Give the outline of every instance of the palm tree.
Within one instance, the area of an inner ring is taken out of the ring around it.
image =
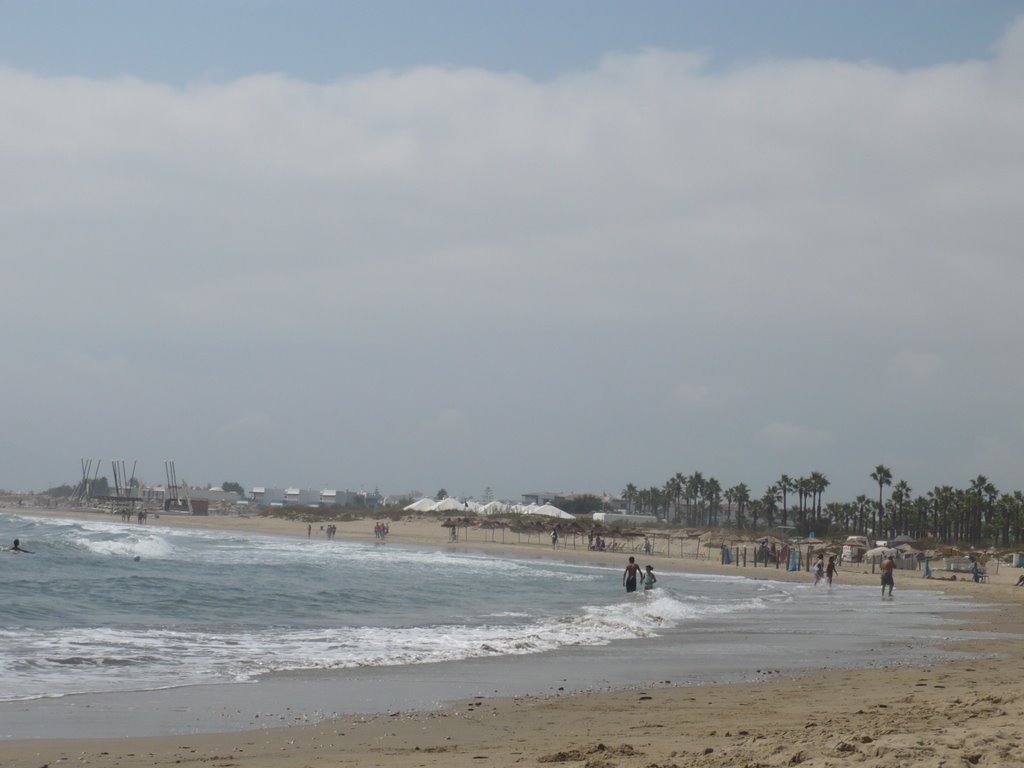
[[[873,506],[868,498],[863,494],[859,494],[854,501],[857,517],[857,525],[856,529],[859,534],[866,534],[867,530],[867,524],[869,517],[869,512]]]
[[[745,483],[739,483],[734,489],[737,506],[737,525],[742,528],[742,523],[745,519],[746,506],[750,501],[750,491],[748,487]]]
[[[883,486],[889,486],[892,482],[892,473],[890,469],[881,464],[876,466],[875,470],[869,476],[876,481],[879,487],[879,497],[877,515],[873,521],[873,535],[877,537],[878,525],[882,518],[884,513],[883,501],[882,496],[883,490]]]
[[[633,509],[633,504],[637,498],[638,490],[634,483],[629,483],[622,492],[622,496],[627,502],[627,512],[631,513]]]
[[[675,521],[678,522],[680,518],[680,510],[681,502],[686,490],[687,477],[681,472],[676,472],[672,479],[674,496],[675,516]]]
[[[796,490],[798,494],[799,510],[799,515],[800,523],[803,524],[807,522],[806,508],[806,504],[811,495],[809,478],[801,477],[795,481]]]
[[[721,486],[718,480],[712,477],[705,481],[703,492],[707,504],[708,518],[709,525],[717,525],[719,516],[720,502]]]
[[[992,520],[995,501],[998,496],[998,492],[993,484],[983,475],[979,475],[972,481],[970,491],[977,495],[977,515],[973,523],[970,538],[973,542],[980,541],[982,537],[992,536]]]
[[[782,496],[782,526],[788,525],[787,494],[795,490],[795,485],[792,479],[787,474],[782,474],[776,484],[776,485]]]
[[[666,514],[666,520],[674,521],[678,516],[678,501],[682,489],[676,475],[666,481],[663,490],[667,501],[666,503],[672,507],[672,514]]]
[[[705,481],[701,472],[695,472],[686,479],[686,494],[688,501],[689,507],[687,516],[689,525],[703,525],[703,507],[698,505],[698,501],[702,498],[704,489]]]
[[[766,524],[770,527],[774,526],[774,520],[779,498],[779,491],[777,485],[771,484],[766,489],[760,500],[759,506],[761,514],[765,517]]]
[[[814,516],[815,520],[821,519],[822,503],[822,496],[825,490],[830,484],[824,473],[817,471],[812,471],[809,479],[810,488],[812,495],[812,506],[814,509]]]
[[[908,527],[906,517],[905,508],[911,499],[911,488],[905,480],[900,480],[893,487],[891,494],[891,498],[894,505],[894,518],[893,531],[894,535],[908,534]]]

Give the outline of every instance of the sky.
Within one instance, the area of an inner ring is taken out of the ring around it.
[[[870,471],[884,463],[918,495],[984,475],[1004,491],[1023,488],[1024,274],[1024,2],[455,2],[74,2],[0,1],[0,489],[35,490],[78,481],[82,459],[124,459],[147,484],[163,482],[166,458],[188,483],[434,492],[513,499],[534,490],[617,494],[628,482],[644,488],[693,471],[760,493],[782,474],[828,476],[827,503],[877,493]]]

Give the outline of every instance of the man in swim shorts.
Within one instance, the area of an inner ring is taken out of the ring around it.
[[[891,598],[894,584],[893,574],[894,564],[892,555],[888,555],[881,563],[881,584],[882,596],[885,596],[886,590],[888,586],[888,594]]]
[[[635,592],[637,588],[637,581],[638,575],[641,569],[635,562],[635,558],[630,556],[623,575],[623,583],[627,592]]]

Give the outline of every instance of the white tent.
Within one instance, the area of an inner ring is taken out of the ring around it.
[[[570,520],[575,520],[575,516],[560,509],[550,504],[544,504],[543,506],[537,507],[530,511],[531,514]]]
[[[508,506],[498,501],[492,501],[478,508],[479,514],[486,515],[493,515],[508,513]]]
[[[460,512],[467,511],[465,504],[457,499],[450,496],[435,503],[431,506],[430,511],[439,512]]]
[[[417,512],[428,511],[433,507],[436,502],[434,499],[428,498],[423,498],[404,507],[404,511],[415,511]]]

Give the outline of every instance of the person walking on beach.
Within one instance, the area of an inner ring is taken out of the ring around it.
[[[630,556],[623,575],[623,584],[627,592],[635,592],[637,588],[637,578],[641,569],[635,562],[635,558]]]
[[[643,584],[644,590],[652,590],[657,580],[656,575],[655,577],[653,566],[647,564]]]
[[[551,531],[550,536],[553,548],[557,548],[557,545],[559,536],[557,527],[553,527]]]
[[[24,549],[20,546],[20,539],[14,539],[12,547],[5,548],[4,552],[5,551],[20,553],[26,553],[31,554],[35,552]]]
[[[886,587],[888,587],[888,594],[891,598],[894,584],[893,572],[894,566],[893,556],[889,555],[882,561],[881,568],[881,583],[882,595],[884,598],[886,591]]]
[[[828,586],[832,586],[833,579],[837,571],[836,558],[833,554],[829,559],[826,569],[826,575]]]

